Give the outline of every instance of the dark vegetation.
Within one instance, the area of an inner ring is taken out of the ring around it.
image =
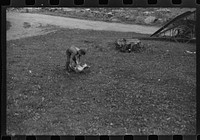
[[[9,30],[11,27],[11,23],[8,21],[6,21],[6,30]]]

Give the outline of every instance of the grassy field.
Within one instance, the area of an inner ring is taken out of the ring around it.
[[[75,135],[113,134],[118,135],[131,134],[135,135],[140,134],[195,134],[196,122],[196,55],[183,53],[185,50],[194,51],[197,47],[193,44],[181,44],[169,42],[153,41],[146,40],[142,41],[145,47],[144,51],[140,53],[122,53],[118,52],[114,49],[113,42],[118,38],[127,37],[127,38],[143,36],[139,34],[99,31],[59,29],[58,31],[47,35],[31,37],[7,42],[7,130],[8,134],[19,134],[24,135],[39,134],[48,135],[62,135],[77,134]],[[90,70],[80,74],[71,73],[69,76],[65,71],[65,64],[66,58],[65,51],[71,44],[87,48],[87,55],[82,58],[82,62],[86,63],[91,66]]]

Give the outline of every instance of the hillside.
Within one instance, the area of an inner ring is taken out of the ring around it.
[[[189,8],[20,8],[16,9],[11,8],[13,9],[9,9],[9,11],[14,11],[36,13],[40,13],[44,14],[53,15],[83,19],[93,20],[111,22],[134,24],[146,25],[159,26],[163,25],[164,23],[178,15],[183,13],[187,11],[192,11],[195,9]]]

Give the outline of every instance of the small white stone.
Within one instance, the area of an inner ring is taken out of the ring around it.
[[[29,69],[29,73],[32,73],[31,69],[30,71]]]
[[[13,114],[16,115],[20,115],[17,113]]]
[[[167,120],[170,120],[170,118],[167,118]]]

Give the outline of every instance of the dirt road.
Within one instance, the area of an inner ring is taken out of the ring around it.
[[[20,38],[38,35],[45,34],[53,31],[53,28],[48,28],[49,30],[48,31],[40,27],[45,27],[48,25],[52,25],[57,26],[63,28],[71,28],[69,29],[77,28],[81,29],[100,30],[114,31],[123,32],[132,32],[144,34],[151,34],[156,31],[159,27],[155,27],[136,25],[132,25],[116,23],[110,23],[98,21],[93,21],[85,20],[70,18],[54,16],[38,14],[24,13],[7,13],[7,21],[10,21],[12,26],[7,32],[7,40],[19,39]],[[30,24],[30,27],[25,28],[24,26],[24,22]]]

